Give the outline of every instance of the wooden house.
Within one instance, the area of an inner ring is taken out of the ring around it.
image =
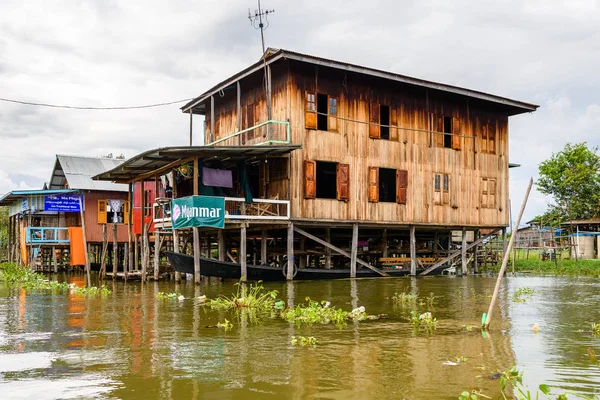
[[[460,253],[465,271],[467,259],[466,250],[480,243],[479,230],[495,232],[509,226],[509,148],[508,117],[534,111],[539,106],[482,92],[280,49],[269,49],[261,60],[213,87],[181,108],[192,121],[195,115],[205,116],[205,145],[200,147],[155,149],[137,156],[97,178],[126,183],[159,180],[162,174],[176,174],[182,164],[196,171],[204,166],[231,170],[237,183],[237,199],[245,190],[261,201],[286,201],[286,213],[267,211],[260,215],[284,217],[276,227],[273,220],[244,219],[241,224],[258,232],[252,239],[288,241],[286,257],[294,257],[301,266],[320,264],[331,267],[331,253],[346,249],[352,271],[358,263],[400,265],[408,263],[414,275],[425,264],[436,264],[441,255],[455,257]],[[462,231],[462,245],[459,253],[452,249],[451,231]],[[185,194],[202,194],[198,177],[188,184]],[[240,160],[247,170],[248,191],[240,186]],[[317,242],[325,259],[310,253]],[[266,263],[266,252],[261,244],[260,260]],[[236,238],[240,252],[245,232]],[[170,196],[184,195],[181,190],[173,190]],[[270,232],[283,227],[283,231],[272,236]],[[240,226],[240,218],[236,218],[235,230]],[[467,244],[468,231],[474,239]]]
[[[117,166],[124,161],[119,159],[62,155],[57,155],[52,171],[49,183],[41,190],[14,191],[5,195],[0,201],[0,205],[9,206],[10,224],[9,234],[10,260],[21,261],[25,264],[35,261],[38,267],[47,270],[55,270],[63,266],[85,265],[84,242],[88,246],[91,262],[100,265],[103,251],[107,264],[113,264],[114,247],[124,252],[124,246],[128,241],[127,221],[129,217],[128,189],[127,185],[95,181],[90,178],[99,173]],[[113,210],[110,204],[111,199],[121,204],[121,208]],[[83,207],[82,213],[78,203],[80,199]],[[124,262],[122,254],[119,262]]]

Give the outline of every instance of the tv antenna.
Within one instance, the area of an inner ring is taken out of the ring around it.
[[[270,90],[267,69],[265,47],[264,32],[269,26],[268,16],[276,11],[274,10],[262,10],[260,0],[258,0],[258,9],[254,10],[253,14],[248,8],[248,19],[250,20],[250,24],[256,29],[260,29],[261,37],[263,65],[264,73],[265,91],[267,103],[267,116],[268,120],[271,120],[271,107]],[[267,128],[270,134],[270,125],[267,125]]]

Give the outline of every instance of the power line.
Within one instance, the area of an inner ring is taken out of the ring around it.
[[[145,105],[133,106],[111,107],[94,107],[82,106],[60,105],[44,103],[40,103],[23,101],[11,99],[4,98],[0,98],[0,101],[32,106],[37,106],[55,108],[71,109],[82,110],[118,110],[141,109],[150,108],[170,105],[185,102],[192,100],[193,99],[184,99],[175,101],[160,103]]]

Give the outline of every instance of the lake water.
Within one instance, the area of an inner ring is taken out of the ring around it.
[[[600,337],[592,336],[590,323],[600,321],[600,278],[530,277],[505,278],[490,330],[484,335],[479,328],[482,314],[487,311],[495,277],[450,277],[371,279],[263,284],[267,290],[276,290],[286,303],[303,304],[306,298],[325,300],[347,311],[363,305],[369,315],[386,314],[375,321],[351,322],[339,329],[332,325],[296,326],[280,319],[265,319],[258,324],[240,320],[235,313],[212,311],[195,298],[203,294],[211,298],[236,292],[234,283],[208,280],[197,286],[192,283],[156,282],[107,282],[114,292],[106,298],[29,292],[0,286],[0,399],[73,399],[77,398],[174,399],[456,399],[461,391],[477,389],[498,400],[500,383],[491,376],[516,364],[524,373],[524,383],[532,389],[545,382],[560,391],[600,395],[600,368],[592,364],[586,352],[591,347],[600,357]],[[406,291],[424,297],[435,294],[434,306],[416,305],[418,313],[429,311],[440,321],[434,334],[415,334],[408,319],[412,306],[394,306],[392,295]],[[291,337],[314,336],[319,344],[311,347],[292,346]],[[513,293],[523,286],[536,291],[523,302],[513,301]],[[187,298],[182,301],[156,299],[157,292],[179,292]],[[214,326],[227,319],[234,324],[229,332]],[[82,275],[62,278],[83,286]],[[539,325],[539,333],[532,332],[534,323]],[[464,357],[467,361],[456,363],[456,357]]]

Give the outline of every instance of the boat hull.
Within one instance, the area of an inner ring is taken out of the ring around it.
[[[218,277],[237,280],[241,278],[241,268],[240,264],[231,262],[221,261],[204,257],[200,257],[200,267],[201,275]],[[350,278],[350,269],[335,269],[305,268],[297,270],[294,280],[325,280]],[[278,281],[284,281],[286,278],[281,268],[265,266],[247,265],[247,280]],[[179,253],[169,252],[165,252],[175,271],[182,273],[194,274],[194,260],[193,256]],[[377,272],[367,269],[359,269],[356,273],[356,278],[367,277],[382,277]],[[390,269],[383,271],[391,276],[403,276],[409,274],[410,270]]]

